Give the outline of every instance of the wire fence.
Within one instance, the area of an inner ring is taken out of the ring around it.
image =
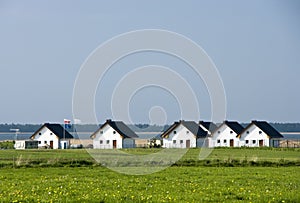
[[[279,147],[284,148],[300,148],[300,140],[298,139],[292,139],[288,140],[281,140],[279,144]]]

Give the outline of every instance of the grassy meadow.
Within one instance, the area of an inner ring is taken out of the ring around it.
[[[176,164],[162,171],[148,175],[126,175],[114,172],[94,162],[88,153],[84,150],[0,150],[0,202],[300,202],[300,155],[300,149],[285,149],[259,148],[253,149],[243,148],[239,149],[219,148],[213,150],[209,157],[202,161],[198,160],[200,149],[190,149]],[[161,149],[129,149],[123,151],[135,154],[144,154],[156,152]],[[242,167],[241,163],[245,163]]]

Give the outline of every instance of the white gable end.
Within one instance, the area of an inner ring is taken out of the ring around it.
[[[195,135],[191,132],[184,126],[181,124],[180,124],[170,132],[169,133],[166,138],[163,138],[163,146],[166,148],[185,148],[196,147],[196,139]]]
[[[114,129],[109,125],[107,123],[103,128],[97,131],[95,136],[93,140],[93,145],[94,149],[109,149],[118,148],[122,148],[123,144],[123,137]]]
[[[39,130],[34,137],[35,138],[33,139],[38,141],[38,147],[52,147],[54,149],[58,149],[59,147],[59,139],[51,130],[44,126],[44,127]]]
[[[269,146],[269,138],[267,134],[254,124],[251,124],[240,136],[241,145],[244,146],[250,147],[254,147]]]
[[[211,147],[238,147],[240,144],[239,140],[237,137],[237,133],[234,132],[230,127],[223,123],[216,131],[212,134],[210,144]]]

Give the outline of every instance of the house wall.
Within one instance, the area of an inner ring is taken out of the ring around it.
[[[210,147],[230,147],[230,140],[233,140],[233,147],[238,147],[240,146],[240,142],[238,138],[236,137],[237,135],[232,129],[225,124],[222,124],[212,135],[211,139],[209,142]]]
[[[66,149],[70,148],[70,140],[61,140],[60,143],[60,147],[58,147],[62,149]]]
[[[25,140],[16,140],[14,146],[15,149],[25,149]]]
[[[39,131],[38,131],[34,138],[34,140],[37,140],[39,142],[38,147],[45,147],[46,145],[50,146],[50,141],[53,141],[53,149],[58,149],[60,148],[59,139],[52,131],[45,127],[44,127]]]
[[[210,140],[210,138],[206,137],[208,138],[198,138],[196,142],[197,142],[196,145],[198,147],[209,147],[210,145],[209,146]]]
[[[125,138],[124,140],[123,138],[123,144],[122,148],[135,148],[135,140],[129,138]]]
[[[196,138],[194,134],[192,133],[185,127],[181,124],[174,129],[174,130],[169,133],[169,137],[167,138],[163,138],[163,147],[168,148],[185,148],[192,147],[190,148],[196,147]],[[187,139],[188,140],[190,140],[190,146],[186,146]],[[173,132],[176,131],[176,133]]]
[[[94,139],[93,140],[93,148],[96,149],[113,149],[113,140],[116,140],[117,144],[116,148],[118,148],[118,149],[123,147],[123,137],[109,125],[105,125],[103,128],[98,131]],[[100,143],[101,142],[103,143]]]
[[[248,129],[241,134],[240,138],[241,146],[254,147],[259,147],[259,141],[262,140],[263,144],[263,146],[270,146],[270,141],[267,134],[265,133],[259,128],[256,125],[252,124],[251,124]]]

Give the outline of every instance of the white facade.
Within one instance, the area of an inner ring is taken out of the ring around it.
[[[109,125],[107,124],[97,131],[95,133],[93,136],[93,148],[96,149],[112,149],[116,148],[117,149],[126,148],[130,148],[134,147],[134,140],[132,139],[123,139],[123,136],[122,136],[113,128]]]
[[[48,128],[45,126],[43,127],[35,133],[34,137],[32,137],[32,139],[38,141],[38,148],[43,148],[60,149],[65,149],[69,148],[70,143],[69,139],[63,139],[65,140],[60,139],[57,135]]]
[[[239,147],[240,145],[239,137],[238,139],[237,137],[237,133],[236,133],[228,126],[224,123],[223,123],[216,131],[212,133],[211,137],[209,140],[209,146],[212,147]]]
[[[196,147],[196,136],[185,127],[184,125],[180,124],[170,132],[169,133],[168,135],[163,138],[163,147],[166,148],[191,148]]]
[[[38,141],[38,147],[41,148],[45,147],[49,147],[53,149],[59,149],[60,143],[59,144],[59,139],[51,130],[44,126],[44,127],[37,132],[36,133],[35,138],[33,139]]]
[[[261,147],[265,146],[269,148],[270,144],[269,136],[258,127],[256,125],[252,124],[245,130],[245,131],[241,133],[240,138],[241,146],[252,147]]]

